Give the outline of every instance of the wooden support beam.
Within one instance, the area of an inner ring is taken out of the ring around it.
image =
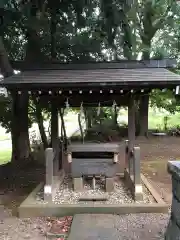
[[[133,150],[135,142],[135,99],[133,95],[131,95],[130,99],[129,97],[128,110],[128,138],[129,142],[128,146],[129,152],[128,151],[129,167],[129,174],[132,175],[133,175],[133,163],[132,154],[131,154]]]
[[[140,130],[139,135],[142,136],[148,137],[148,118],[149,102],[149,96],[147,93],[146,95],[140,96],[140,107],[139,118],[139,122]]]

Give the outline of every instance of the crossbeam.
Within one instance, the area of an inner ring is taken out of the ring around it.
[[[88,143],[82,144],[74,143],[76,144],[71,144],[68,148],[68,152],[95,152],[118,153],[120,149],[120,144],[116,143]]]

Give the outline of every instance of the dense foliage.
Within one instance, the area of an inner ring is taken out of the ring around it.
[[[1,25],[0,26],[0,64],[3,75],[10,75],[12,71],[9,64],[12,60],[23,60],[29,62],[35,61],[39,62],[48,60],[51,61],[57,60],[63,62],[112,61],[122,59],[148,59],[150,58],[161,59],[165,57],[175,57],[180,60],[179,50],[180,48],[179,42],[180,36],[180,7],[175,0],[163,1],[165,0],[142,0],[138,1],[116,0],[65,0],[31,0],[27,1],[21,0],[3,0],[0,4]],[[174,94],[168,91],[164,92],[157,91],[151,94],[150,99],[151,105],[163,108],[171,112],[179,111],[179,102],[174,98]],[[29,126],[35,121],[42,126],[43,118],[49,117],[50,106],[43,106],[39,99],[30,99],[29,104]],[[0,121],[7,130],[12,130],[12,99],[8,99],[1,101]],[[86,109],[86,119],[89,126],[94,122],[100,121],[95,113],[98,109]],[[106,109],[101,112],[101,117],[105,119],[110,115],[113,121],[117,122],[116,116]],[[8,53],[9,63],[4,58]],[[45,147],[47,144],[47,140],[44,135]],[[89,120],[89,116],[93,116],[93,119]]]

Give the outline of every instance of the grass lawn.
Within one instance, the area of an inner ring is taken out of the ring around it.
[[[11,150],[0,150],[0,165],[8,163],[11,159]]]
[[[11,139],[10,136],[6,135],[2,135],[1,137],[0,135],[0,141],[10,140]]]
[[[163,130],[164,128],[164,117],[167,116],[166,114],[162,113],[149,112],[149,128],[153,129],[157,128]],[[176,112],[178,113],[173,114],[168,116],[167,126],[168,128],[177,127],[177,125],[180,125],[180,113]]]
[[[149,119],[148,121],[149,129],[156,129],[163,130],[164,128],[164,117],[167,116],[167,114],[163,112],[157,111],[157,112],[150,108],[149,111]],[[168,116],[167,127],[169,128],[178,127],[176,126],[180,125],[180,114],[179,112],[175,112],[177,113],[169,115]],[[128,114],[126,110],[121,110],[120,113],[121,116],[126,116],[126,119]]]

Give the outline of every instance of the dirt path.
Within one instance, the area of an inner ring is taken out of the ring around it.
[[[180,159],[180,138],[178,137],[166,137],[160,138],[152,137],[154,138],[144,139],[137,139],[135,144],[140,146],[141,156],[141,172],[151,181],[154,186],[159,192],[166,202],[171,203],[171,176],[168,174],[167,169],[167,164],[169,160],[176,160]],[[119,171],[121,171],[124,167],[124,158],[125,160],[124,148],[122,148],[121,151],[121,158],[119,164]]]
[[[172,196],[171,191],[171,176],[168,174],[167,169],[167,165],[169,160],[176,160],[180,159],[180,138],[174,137],[164,137],[166,138],[158,139],[154,138],[137,142],[140,146],[141,150],[141,170],[145,175],[145,176],[149,178],[154,186],[159,192],[166,202],[171,203]]]

